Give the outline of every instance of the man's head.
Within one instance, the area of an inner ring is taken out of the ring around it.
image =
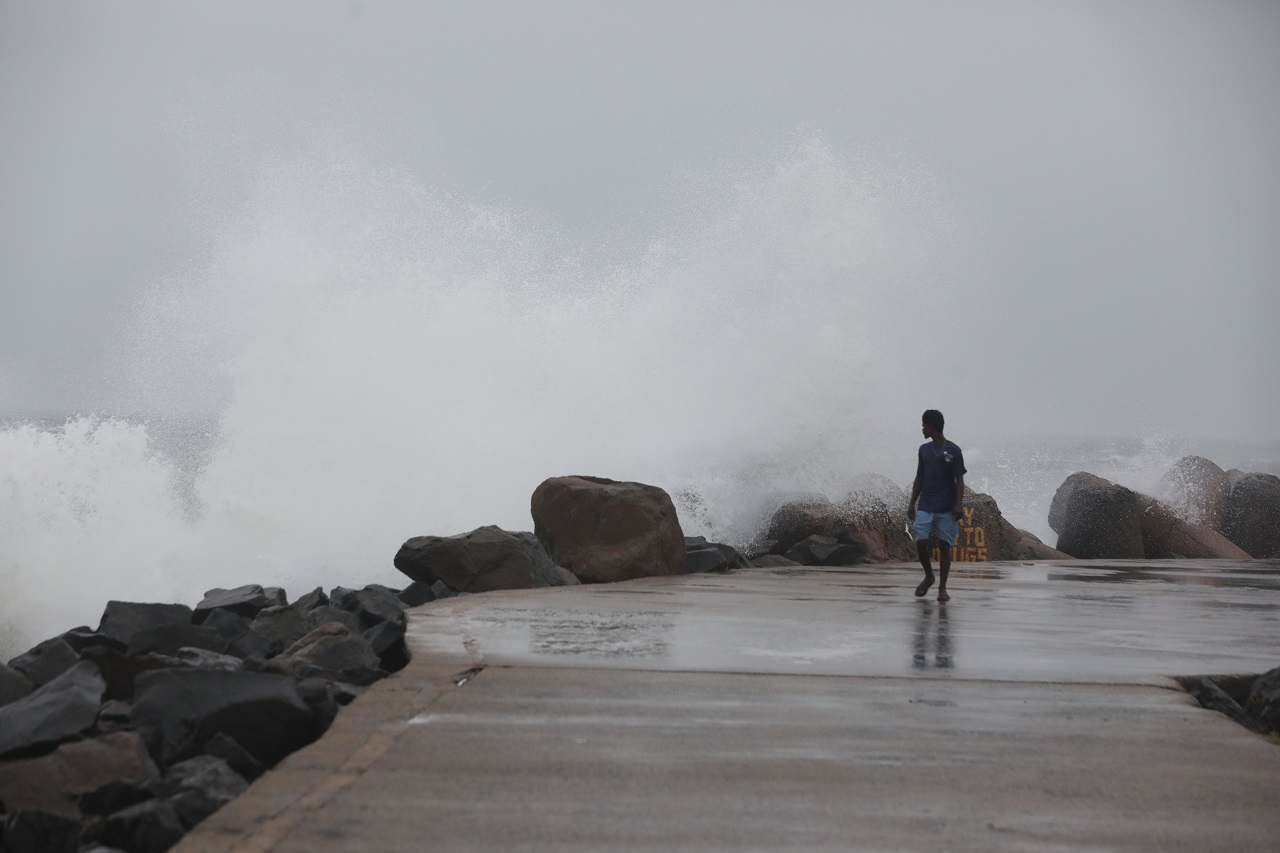
[[[922,416],[922,431],[925,437],[931,440],[943,436],[945,419],[939,410],[930,409],[925,411]]]

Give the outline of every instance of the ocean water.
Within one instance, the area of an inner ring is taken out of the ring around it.
[[[588,474],[657,484],[674,495],[686,533],[744,545],[758,533],[771,507],[788,495],[821,493],[837,499],[875,473],[905,487],[913,476],[920,410],[936,406],[949,414],[947,435],[965,448],[971,487],[995,496],[1007,518],[1053,544],[1045,519],[1053,492],[1066,476],[1081,469],[1148,491],[1182,454],[1199,453],[1227,467],[1278,472],[1280,445],[1207,442],[1169,436],[1086,438],[1000,434],[965,418],[962,392],[943,388],[926,400],[912,380],[926,355],[904,347],[903,321],[925,294],[944,303],[965,286],[975,238],[928,169],[835,152],[818,140],[802,139],[769,162],[739,165],[689,179],[683,191],[609,239],[572,237],[532,215],[345,162],[283,164],[264,173],[242,212],[208,224],[206,245],[143,282],[83,401],[52,412],[0,412],[0,657],[80,624],[96,625],[108,599],[197,602],[205,589],[261,582],[299,594],[319,585],[403,584],[391,558],[411,535],[460,533],[484,524],[530,530],[529,497],[551,475]],[[983,400],[999,423],[999,400]]]

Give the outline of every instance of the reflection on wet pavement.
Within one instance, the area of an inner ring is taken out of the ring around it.
[[[917,618],[912,660],[914,670],[925,670],[935,668],[941,670],[952,670],[954,663],[954,651],[951,637],[947,604],[936,605],[931,601],[923,601]]]
[[[683,671],[1050,681],[1164,683],[1161,677],[1212,672],[1263,672],[1280,663],[1280,565],[1266,562],[1169,561],[1093,564],[1045,561],[953,570],[947,605],[913,597],[919,568],[899,564],[816,569],[744,570],[726,574],[643,579],[626,583],[471,596],[437,602],[415,611],[409,627],[415,650],[468,648],[477,663],[589,667],[607,662],[610,667]]]

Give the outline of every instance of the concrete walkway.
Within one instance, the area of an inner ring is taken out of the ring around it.
[[[1261,672],[1280,665],[1280,563],[1165,562],[981,564],[953,571],[949,604],[912,597],[919,569],[898,566],[750,571],[636,581],[624,584],[468,596],[427,605],[410,615],[412,664],[346,708],[325,738],[288,759],[182,841],[178,851],[689,850],[790,849],[964,851],[1151,850],[1275,850],[1280,831],[1280,748],[1194,703],[1169,676]]]

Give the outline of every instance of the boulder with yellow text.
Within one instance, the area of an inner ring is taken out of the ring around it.
[[[959,521],[959,532],[953,554],[953,562],[1011,561],[1045,559],[1072,559],[1069,555],[1045,545],[1031,533],[1017,528],[1002,516],[994,497],[966,489],[963,517]]]

